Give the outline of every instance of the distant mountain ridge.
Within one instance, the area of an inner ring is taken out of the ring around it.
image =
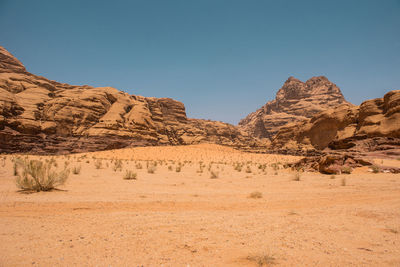
[[[346,101],[339,88],[324,76],[314,77],[304,82],[290,76],[277,93],[276,98],[240,121],[238,126],[216,121],[187,118],[184,103],[168,98],[159,98],[131,95],[111,87],[76,86],[49,80],[43,77],[29,73],[21,62],[0,46],[0,153],[11,153],[24,152],[44,154],[93,151],[134,146],[159,145],[179,145],[205,143],[213,143],[231,146],[250,151],[295,154],[314,154],[344,152],[363,154],[372,152],[400,156],[400,90],[390,91],[381,98],[365,101],[359,107]]]

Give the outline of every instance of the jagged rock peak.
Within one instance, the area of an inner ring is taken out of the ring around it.
[[[342,93],[338,87],[324,76],[313,77],[304,82],[292,76],[287,79],[283,85],[278,91],[274,100],[268,102],[262,107],[256,111],[250,114],[239,122],[239,126],[251,135],[260,138],[271,138],[276,134],[279,129],[289,123],[301,121],[311,117],[320,112],[330,108],[334,108],[342,104],[353,105],[346,101]]]
[[[333,94],[337,94],[338,97],[344,99],[344,98],[340,90],[335,84],[331,82],[324,76],[319,76],[313,77],[304,82],[292,76],[290,76],[279,90],[276,95],[276,100],[293,99],[298,99],[308,97],[312,95]]]
[[[0,46],[0,71],[3,72],[26,72],[26,70],[23,64],[16,58],[4,48],[5,47]]]

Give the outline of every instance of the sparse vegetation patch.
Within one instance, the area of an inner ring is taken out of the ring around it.
[[[56,186],[63,185],[67,179],[69,175],[69,169],[63,169],[62,171],[58,172],[52,169],[53,165],[49,162],[44,162],[37,160],[26,160],[28,159],[20,160],[20,159],[16,161],[17,167],[20,171],[16,179],[16,183],[17,187],[24,191],[48,191],[52,190],[56,188]]]
[[[123,178],[123,179],[128,180],[136,180],[137,178],[137,174],[134,172],[130,170],[127,170]]]

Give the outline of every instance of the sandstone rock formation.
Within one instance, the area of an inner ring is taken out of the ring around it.
[[[281,128],[272,141],[271,146],[277,149],[295,149],[312,150],[312,149],[329,151],[330,150],[340,150],[364,152],[381,151],[390,152],[390,150],[397,149],[400,144],[400,90],[389,91],[383,98],[381,98],[365,101],[359,106],[342,105],[334,109],[327,110],[319,113],[310,119],[300,123],[293,123]]]
[[[0,47],[0,153],[30,152],[35,153],[54,153],[88,151],[116,148],[138,145],[191,144],[206,142],[242,147],[257,145],[258,141],[248,136],[236,127],[227,123],[187,118],[184,105],[180,102],[167,98],[156,98],[131,95],[110,87],[73,86],[68,84],[59,83],[27,72],[24,66],[4,48]]]
[[[343,154],[345,155],[328,155],[322,156],[306,157],[297,162],[292,164],[292,168],[297,169],[301,169],[309,171],[318,171],[325,174],[341,174],[343,173],[350,174],[353,168],[365,166],[370,166],[373,164],[369,161],[349,155]]]
[[[281,128],[289,123],[296,123],[304,121],[312,117],[319,112],[336,107],[340,105],[353,106],[345,100],[339,88],[325,77],[321,76],[319,77],[314,77],[305,82],[305,83],[293,77],[289,77],[280,90],[277,92],[275,100],[268,102],[262,107],[256,111],[250,114],[239,122],[239,126],[251,135],[260,138],[267,138],[272,139]]]

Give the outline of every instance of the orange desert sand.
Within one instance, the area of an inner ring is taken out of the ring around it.
[[[366,167],[355,169],[352,174],[331,176],[318,173],[300,173],[300,182],[294,179],[298,174],[284,165],[296,161],[300,157],[289,156],[245,153],[227,147],[205,144],[188,146],[143,147],[54,157],[59,168],[81,166],[81,172],[76,175],[71,173],[67,182],[56,191],[27,194],[19,192],[16,186],[12,159],[17,155],[5,155],[0,158],[0,266],[249,266],[400,266],[400,178],[398,174],[383,173],[375,174]],[[136,180],[123,180],[124,174],[128,169],[138,174]],[[381,163],[393,166],[400,166],[400,160],[375,160]],[[118,159],[122,159],[122,171],[113,169]],[[51,156],[27,156],[31,158],[51,159]]]

